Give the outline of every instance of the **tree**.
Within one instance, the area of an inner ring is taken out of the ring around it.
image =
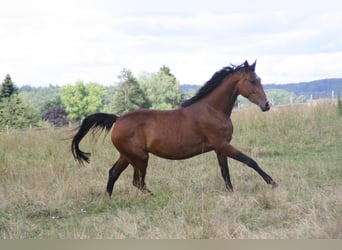
[[[67,114],[68,115],[64,108],[63,108],[59,106],[57,106],[50,108],[48,111],[43,114],[42,119],[49,122],[54,126],[56,127],[60,127],[68,125],[69,121],[67,118]]]
[[[12,81],[12,80],[9,74],[7,74],[2,84],[0,94],[0,100],[3,100],[4,98],[8,98],[15,94],[18,94],[18,90],[17,88]]]
[[[144,75],[140,77],[139,82],[142,88],[146,94],[150,102],[153,109],[159,109],[163,110],[168,109],[172,109],[178,107],[181,103],[183,98],[181,92],[179,83],[175,77],[170,73],[170,69],[166,66],[164,66],[156,73],[149,73]]]
[[[22,95],[26,96],[32,103],[36,109],[41,111],[41,115],[42,114],[47,111],[52,107],[57,106],[61,106],[61,101],[60,99],[61,95],[60,91],[60,87],[56,86],[50,84],[49,86],[41,87],[34,87],[26,85],[23,86],[19,88],[19,93]]]
[[[24,98],[22,98],[18,95],[12,95],[11,97],[5,98],[0,102],[0,126],[3,127],[8,126],[12,128],[28,128],[30,124],[33,126],[38,124],[39,120],[39,116],[36,111],[30,103],[29,101]]]
[[[104,107],[104,98],[106,94],[106,91],[104,87],[94,82],[91,82],[86,85],[87,92],[88,94],[86,98],[87,108],[88,114],[90,114],[101,111]]]
[[[59,96],[57,96],[48,100],[43,103],[41,108],[40,109],[41,113],[43,113],[43,114],[49,111],[51,108],[56,107],[60,107],[62,106],[61,97]]]
[[[105,95],[105,89],[100,85],[96,83],[89,83],[86,85],[81,81],[77,81],[75,85],[66,85],[61,88],[61,100],[62,104],[65,108],[68,113],[68,117],[72,120],[80,120],[93,113],[98,112],[103,109],[104,105],[103,99]]]
[[[115,91],[113,108],[115,113],[119,115],[136,109],[143,108],[148,108],[150,106],[145,94],[140,87],[136,79],[133,75],[131,71],[127,69],[123,69],[119,77],[120,81]]]
[[[39,121],[39,117],[30,100],[19,94],[17,88],[14,84],[9,74],[7,74],[1,86],[0,97],[0,126],[3,127],[8,126],[12,128],[26,128],[30,125],[36,125]]]

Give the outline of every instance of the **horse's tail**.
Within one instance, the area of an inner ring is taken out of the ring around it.
[[[79,149],[79,144],[80,142],[87,133],[91,130],[93,130],[93,134],[95,134],[100,131],[104,131],[102,130],[106,129],[107,133],[112,127],[118,117],[117,116],[113,114],[100,113],[97,113],[90,115],[85,118],[80,126],[79,125],[78,131],[74,136],[72,140],[71,146],[71,150],[74,157],[79,163],[83,164],[84,161],[88,163],[91,161],[89,159],[90,153],[84,152]]]

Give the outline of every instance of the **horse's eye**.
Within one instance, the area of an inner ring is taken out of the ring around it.
[[[254,85],[258,82],[255,80],[250,80],[250,82],[253,86]]]

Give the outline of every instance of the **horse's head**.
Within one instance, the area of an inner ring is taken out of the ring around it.
[[[239,93],[240,94],[248,99],[252,102],[260,107],[262,111],[267,111],[269,110],[271,106],[269,101],[265,93],[260,79],[255,72],[256,61],[251,65],[250,66],[246,60],[240,71],[241,75],[240,79],[237,84],[237,89]]]

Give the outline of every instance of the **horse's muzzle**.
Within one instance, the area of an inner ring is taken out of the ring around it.
[[[262,111],[265,112],[269,110],[270,110],[271,106],[271,103],[268,101],[266,101],[266,102],[259,105]]]

